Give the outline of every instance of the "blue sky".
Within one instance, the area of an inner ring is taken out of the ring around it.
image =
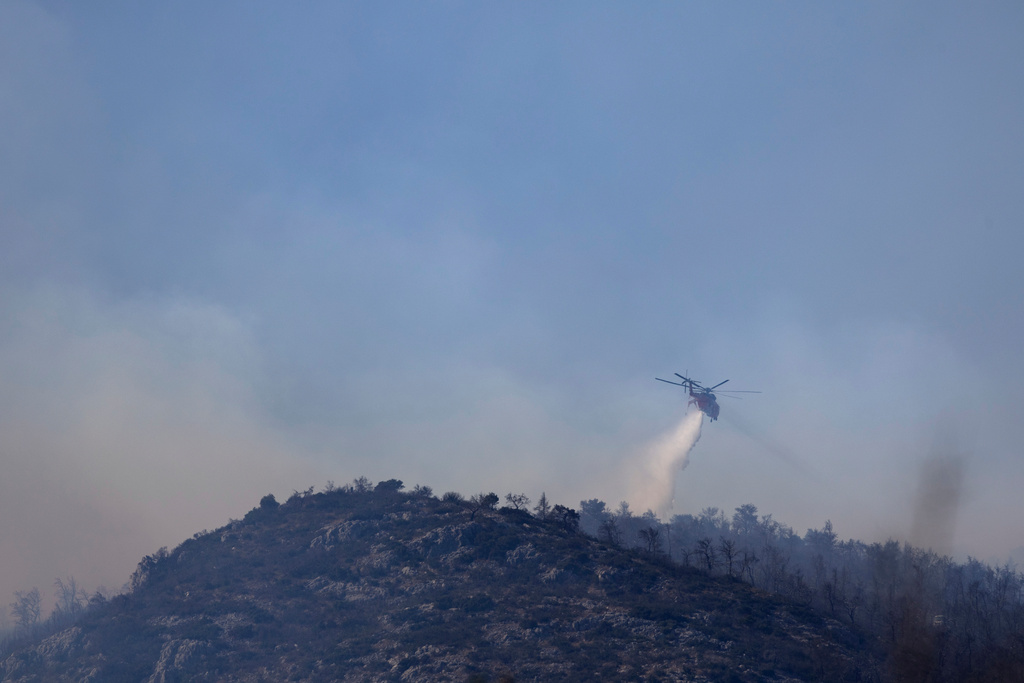
[[[1024,121],[1024,11],[1014,3],[820,4],[411,3],[190,3],[158,5],[9,2],[0,7],[0,453],[6,464],[0,511],[28,521],[0,538],[5,592],[50,573],[115,585],[144,553],[243,514],[263,496],[364,475],[461,490],[523,491],[574,504],[581,498],[630,499],[624,482],[650,444],[676,427],[686,402],[652,377],[679,371],[765,393],[723,405],[723,419],[706,429],[677,485],[676,512],[751,503],[802,531],[831,519],[840,535],[872,541],[909,535],[922,464],[935,451],[960,453],[965,474],[951,550],[990,558],[1020,548],[1022,359]]]

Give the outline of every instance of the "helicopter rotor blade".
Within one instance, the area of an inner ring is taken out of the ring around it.
[[[655,378],[656,380],[671,384],[677,386],[684,386],[686,385],[682,383],[678,383],[663,379],[659,378]]]
[[[716,388],[721,386],[731,380],[726,380],[709,388],[709,390],[713,390]]]
[[[743,393],[762,393],[761,391],[739,390],[724,390],[718,393],[722,394]]]
[[[682,380],[681,386],[686,386],[692,389],[694,388],[699,389],[703,388],[700,383],[693,380],[678,373],[673,373]]]
[[[688,386],[696,389],[701,390],[706,389],[699,381],[693,380],[678,373],[673,373],[678,377]]]

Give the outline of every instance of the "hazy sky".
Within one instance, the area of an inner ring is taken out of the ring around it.
[[[752,503],[802,532],[831,518],[839,535],[872,541],[909,535],[929,456],[963,458],[952,542],[955,552],[998,558],[1023,545],[1024,331],[1024,8],[1018,3],[706,3],[276,3],[31,3],[0,3],[0,598],[63,575],[117,589],[142,555],[242,516],[263,496],[365,475],[464,491],[521,491],[575,506],[581,498],[630,499],[625,482],[652,445],[676,428],[686,407],[682,392],[652,380],[676,371],[765,393],[722,403],[722,421],[708,425],[676,487],[676,512]]]

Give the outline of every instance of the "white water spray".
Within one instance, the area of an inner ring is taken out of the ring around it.
[[[689,454],[700,438],[704,414],[698,409],[686,414],[674,430],[666,434],[653,444],[646,452],[641,467],[634,471],[630,499],[638,510],[652,510],[663,518],[667,517],[673,505],[677,472],[684,470],[688,463]]]

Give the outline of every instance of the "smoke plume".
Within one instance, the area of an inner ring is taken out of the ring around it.
[[[963,456],[948,447],[930,454],[921,467],[912,523],[911,540],[917,546],[943,554],[951,552],[957,514],[963,486],[964,470]]]
[[[673,508],[676,474],[687,466],[690,453],[700,438],[703,419],[703,413],[697,409],[686,414],[675,429],[665,435],[651,446],[646,453],[642,466],[634,473],[631,499],[639,510],[651,509],[663,517]]]

